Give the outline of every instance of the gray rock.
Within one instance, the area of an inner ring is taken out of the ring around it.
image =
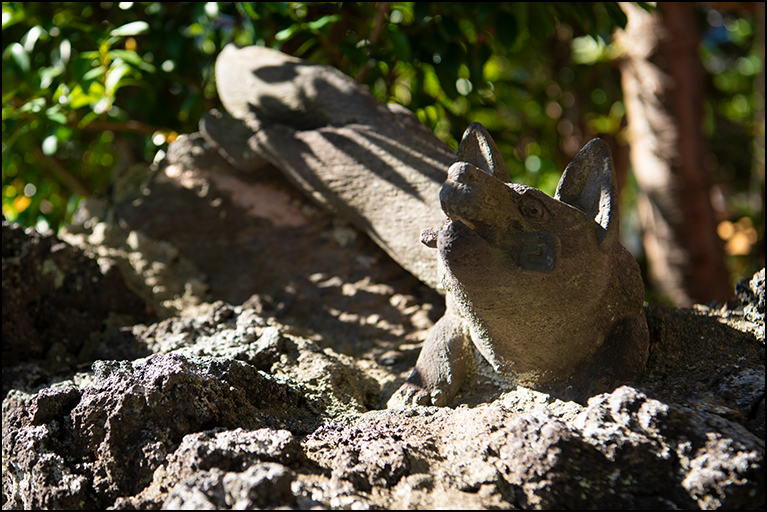
[[[661,403],[626,385],[609,394],[597,395],[574,417],[558,416],[564,406],[562,402],[523,413],[511,412],[499,402],[472,409],[416,408],[413,413],[396,412],[370,413],[351,426],[323,426],[306,440],[307,457],[332,471],[332,478],[352,483],[356,489],[387,488],[395,498],[390,508],[448,507],[453,499],[449,489],[459,490],[465,503],[474,495],[474,505],[496,502],[522,508],[689,508],[750,507],[764,499],[762,466],[764,442],[741,427],[713,415]],[[440,501],[428,501],[436,495]]]
[[[741,302],[741,306],[743,309],[744,320],[753,324],[753,330],[757,339],[764,343],[765,339],[765,272],[764,269],[756,273],[749,279],[745,279],[736,284],[736,293]]]
[[[152,501],[163,501],[163,509],[200,508],[232,508],[236,509],[267,508],[294,504],[296,500],[291,491],[291,484],[295,477],[294,473],[283,465],[297,462],[296,458],[304,455],[290,431],[265,429],[249,430],[239,429],[215,432],[211,431],[187,435],[175,452],[168,457],[168,464],[155,474],[152,484],[142,491],[141,495],[125,502],[126,506]]]
[[[16,382],[16,374],[10,367],[22,362],[34,361],[49,372],[67,371],[71,366],[91,361],[95,352],[109,353],[108,347],[98,346],[102,336],[119,336],[119,329],[147,319],[144,302],[126,286],[123,275],[116,266],[105,262],[101,265],[78,249],[62,241],[52,234],[45,235],[3,222],[2,229],[2,282],[3,290],[2,309],[3,397],[11,387],[26,389],[23,382]],[[144,347],[137,345],[124,350],[131,358],[148,355]],[[117,358],[113,353],[106,356]]]
[[[233,118],[228,112],[220,112],[215,109],[205,113],[199,123],[200,133],[205,140],[223,157],[234,167],[240,170],[252,172],[257,171],[268,165],[267,161],[257,153],[250,149],[248,145],[248,140],[253,134],[252,130],[240,120]],[[210,167],[205,164],[198,167]]]
[[[293,473],[282,465],[273,463],[257,463],[240,473],[222,471],[216,468],[198,472],[171,488],[162,506],[163,510],[202,509],[232,509],[237,510],[266,509],[277,507],[294,506],[296,501],[291,491],[291,484],[294,479]]]
[[[89,503],[96,508],[104,508],[109,499],[137,493],[150,483],[154,471],[163,464],[185,434],[203,430],[207,426],[261,428],[267,425],[296,425],[308,419],[305,400],[293,387],[246,364],[226,359],[202,358],[189,359],[179,354],[168,354],[132,362],[100,362],[95,365],[96,383],[81,390],[69,388],[43,392],[27,401],[15,390],[7,398],[18,405],[11,410],[4,409],[4,486],[17,504],[27,507],[73,508],[78,503]],[[32,456],[19,456],[29,442],[37,443]],[[51,484],[48,480],[50,474],[59,475],[58,482]],[[40,486],[29,486],[37,480]]]
[[[222,167],[227,165],[228,159],[222,155],[223,151],[214,145],[201,133],[195,133],[190,135],[183,135],[179,137],[169,145],[168,151],[166,157],[168,162],[172,164],[177,164],[189,168],[199,167],[213,169]],[[203,126],[202,119],[199,126]],[[208,117],[214,114],[207,114]]]
[[[515,507],[692,508],[757,508],[764,502],[764,394],[763,361],[755,354],[760,346],[749,332],[728,325],[724,312],[646,306],[652,348],[647,370],[637,387],[625,387],[592,398],[585,406],[521,387],[491,388],[480,374],[453,402],[459,408],[415,407],[399,411],[376,411],[411,360],[408,354],[397,367],[379,367],[370,352],[359,351],[352,357],[341,354],[337,326],[318,323],[319,332],[280,323],[256,299],[243,307],[219,303],[187,310],[185,316],[131,329],[135,341],[160,354],[144,360],[97,363],[94,372],[80,373],[31,393],[13,389],[3,401],[3,508],[131,509],[186,508],[511,508]],[[317,276],[313,282],[319,290],[340,289],[354,298],[344,318],[350,321],[354,303],[361,318],[385,318],[380,300],[365,303],[363,294],[386,296],[384,303],[414,314],[423,311],[415,297],[398,294],[381,285]],[[421,331],[401,325],[389,341],[381,336],[382,330],[358,331],[358,346],[379,346],[388,353]],[[313,304],[295,301],[298,318],[321,314]],[[21,375],[28,361],[9,368]],[[27,374],[30,381],[45,375],[36,370]]]

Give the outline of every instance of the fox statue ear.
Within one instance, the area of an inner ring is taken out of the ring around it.
[[[619,227],[618,193],[614,165],[609,148],[605,142],[600,139],[593,139],[582,148],[565,170],[558,185],[555,198],[576,208],[585,213],[599,225],[598,238],[600,245],[607,241],[611,244],[618,241]]]
[[[458,149],[455,161],[469,163],[493,176],[503,182],[507,184],[510,180],[507,168],[493,139],[482,125],[478,121],[470,124],[464,133]]]

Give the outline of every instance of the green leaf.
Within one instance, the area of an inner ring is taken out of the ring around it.
[[[329,15],[321,18],[315,21],[306,24],[309,29],[314,32],[322,30],[329,25],[336,22],[340,17],[337,15]]]
[[[71,139],[73,134],[74,134],[74,130],[70,127],[65,126],[61,126],[56,129],[56,136],[59,141],[67,141]]]
[[[78,128],[82,129],[86,127],[89,123],[97,119],[100,115],[95,112],[91,111],[92,112],[88,112],[78,124]]]
[[[29,30],[22,38],[21,40],[24,47],[27,52],[32,52],[36,43],[40,36],[46,33],[42,27],[38,25],[36,25]]]
[[[409,62],[411,58],[411,50],[409,42],[406,36],[395,26],[390,25],[389,32],[389,38],[392,44],[395,56],[399,60]]]
[[[92,82],[89,87],[87,93],[85,92],[80,84],[75,87],[70,94],[70,105],[72,109],[77,109],[98,101],[104,96],[104,88],[99,82]]]
[[[2,103],[3,105],[7,105],[10,101],[12,99],[19,93],[19,89],[18,88],[16,89],[12,89],[2,96]]]
[[[50,86],[53,81],[53,79],[62,74],[65,68],[62,64],[61,66],[57,66],[47,67],[40,69],[39,74],[41,82],[40,86],[42,89],[46,89]]]
[[[67,121],[67,116],[60,112],[56,112],[49,115],[47,117],[52,121],[59,124],[65,124]]]
[[[276,41],[286,41],[292,38],[295,34],[301,30],[300,24],[295,23],[287,28],[277,33],[274,37]]]
[[[295,52],[295,56],[299,56],[302,58],[306,58],[305,53],[318,44],[318,39],[315,35],[307,39]]]
[[[113,95],[118,88],[123,77],[131,68],[120,60],[117,60],[112,66],[110,70],[105,83],[107,94]]]
[[[4,121],[8,119],[13,118],[16,116],[16,109],[11,106],[7,106],[9,107],[3,107],[2,110],[2,120]]]
[[[93,60],[97,59],[101,56],[100,55],[98,51],[84,51],[79,54],[79,58],[81,58],[87,60]]]
[[[93,80],[99,77],[105,73],[104,67],[99,66],[90,70],[83,75],[83,80],[88,81]]]
[[[142,57],[134,51],[114,49],[115,50],[110,50],[109,55],[115,59],[119,58],[126,62],[147,72],[154,73],[156,69],[155,66],[144,61]]]
[[[111,36],[132,36],[148,32],[150,27],[148,23],[143,21],[136,21],[124,25],[113,30],[110,33]]]
[[[30,62],[29,55],[21,44],[17,43],[12,43],[9,47],[9,49],[11,56],[23,72],[28,72],[30,68]]]
[[[21,6],[23,4],[12,5],[14,4],[7,5],[3,2],[2,14],[3,12],[2,21],[2,29],[4,30],[17,23],[18,23],[26,18],[25,12]]]
[[[254,20],[260,20],[261,16],[254,10],[253,5],[249,2],[241,2],[237,5],[242,8],[249,17]]]
[[[52,121],[59,124],[66,124],[67,120],[66,116],[60,112],[61,108],[61,105],[54,105],[54,106],[46,110],[46,116]]]
[[[46,98],[34,98],[23,105],[19,110],[20,113],[30,112],[35,113],[40,112],[46,104]]]

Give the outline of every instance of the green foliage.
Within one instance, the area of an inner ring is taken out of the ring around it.
[[[12,221],[56,229],[68,220],[79,197],[104,189],[134,161],[150,160],[180,133],[193,133],[203,112],[218,105],[212,68],[218,52],[228,43],[265,45],[305,59],[333,65],[366,86],[383,102],[396,102],[410,109],[445,142],[456,148],[463,131],[472,120],[482,122],[496,139],[514,180],[553,193],[563,167],[590,137],[603,136],[625,155],[625,113],[611,34],[627,20],[618,3],[369,2],[137,3],[11,3],[3,3],[3,215]],[[760,216],[750,181],[751,157],[741,150],[759,130],[752,120],[764,97],[753,83],[763,64],[754,43],[757,27],[749,19],[728,15],[721,19],[719,39],[708,33],[701,55],[713,81],[705,127],[712,139],[711,163],[716,181],[732,181],[737,215]],[[627,180],[629,198],[633,181]]]
[[[153,158],[159,147],[179,133],[195,131],[200,114],[217,104],[211,69],[217,50],[245,31],[233,26],[233,18],[224,18],[214,4],[20,3],[3,3],[3,214],[6,219],[44,229],[49,226],[55,229],[69,218],[79,197],[107,188],[117,174],[124,171],[131,162]]]

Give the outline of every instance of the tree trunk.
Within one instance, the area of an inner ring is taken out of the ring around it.
[[[652,14],[632,4],[622,3],[629,20],[625,30],[616,34],[625,51],[620,63],[631,150],[631,163],[642,193],[637,201],[644,232],[643,239],[651,282],[676,304],[682,306],[714,300],[725,301],[732,295],[722,242],[717,236],[714,211],[710,201],[710,178],[702,163],[706,145],[702,129],[704,86],[704,72],[697,53],[700,40],[695,21],[695,6],[691,3],[661,3]]]

